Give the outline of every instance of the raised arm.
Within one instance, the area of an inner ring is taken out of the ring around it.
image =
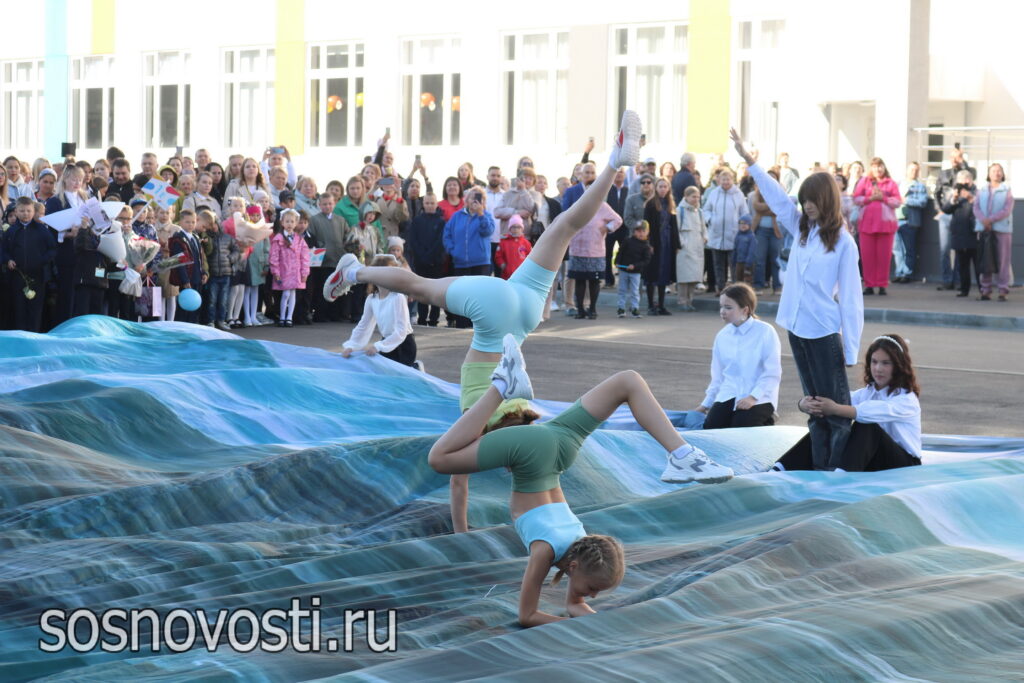
[[[748,165],[748,170],[754,179],[763,200],[776,216],[776,222],[781,225],[796,237],[799,236],[799,228],[800,214],[782,186],[770,176],[756,163],[757,157],[747,150],[743,141],[735,129],[730,129],[730,136],[735,145],[735,149]]]

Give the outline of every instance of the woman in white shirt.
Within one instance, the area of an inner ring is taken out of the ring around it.
[[[921,434],[919,388],[906,340],[896,333],[875,338],[869,347],[865,359],[865,387],[852,394],[852,405],[841,405],[827,398],[806,396],[799,402],[800,409],[812,416],[840,416],[854,421],[850,437],[835,467],[835,471],[877,471],[921,464]],[[778,470],[813,469],[809,434],[787,452],[774,467]]]
[[[749,285],[742,283],[728,286],[720,296],[720,316],[727,324],[716,336],[712,352],[711,379],[704,400],[696,411],[706,413],[704,429],[763,426],[773,425],[781,376],[781,347],[778,335],[771,325],[756,318],[757,296]]]
[[[407,297],[403,294],[369,284],[362,317],[349,338],[343,345],[342,356],[347,358],[355,351],[362,350],[368,355],[380,354],[385,357],[402,364],[415,367],[417,352],[417,348],[411,324]],[[401,267],[400,262],[392,254],[378,254],[372,261],[371,266],[386,266]],[[375,343],[370,343],[375,326],[379,329],[383,338]]]
[[[863,297],[858,266],[858,251],[854,239],[843,227],[839,189],[832,176],[824,172],[810,174],[800,186],[798,198],[803,214],[793,205],[783,188],[756,163],[756,158],[747,151],[738,133],[733,129],[731,134],[736,150],[747,163],[764,200],[776,215],[776,222],[794,236],[784,286],[775,323],[786,330],[805,395],[830,399],[838,404],[850,405],[850,394],[845,368],[856,364],[863,325]],[[845,450],[851,427],[849,419],[838,414],[811,414],[808,422],[814,469],[834,469]]]

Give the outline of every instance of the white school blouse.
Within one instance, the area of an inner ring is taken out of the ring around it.
[[[769,323],[751,317],[739,326],[728,324],[717,334],[714,342],[711,367],[711,379],[702,406],[709,408],[715,403],[752,396],[761,404],[769,403],[774,407],[778,407],[778,396],[782,373],[781,360],[781,345],[777,332]]]
[[[776,215],[777,222],[793,235],[783,291],[776,316],[776,324],[804,339],[817,339],[835,333],[841,333],[846,365],[855,365],[858,361],[860,340],[863,328],[863,300],[856,242],[846,230],[842,230],[833,252],[828,252],[820,238],[818,226],[812,226],[805,245],[800,244],[800,213],[780,185],[757,164],[748,167],[764,200]]]
[[[379,352],[386,353],[397,348],[413,330],[411,325],[407,296],[396,292],[391,292],[383,299],[375,293],[366,297],[363,315],[360,321],[353,330],[349,340],[344,343],[342,347],[354,350],[365,348],[371,339],[375,326],[379,327],[383,339],[377,341],[374,345]]]
[[[851,404],[856,410],[856,422],[878,424],[892,439],[910,454],[920,459],[922,454],[921,435],[921,409],[918,397],[915,393],[900,389],[889,395],[888,389],[879,390],[870,385],[851,393]]]

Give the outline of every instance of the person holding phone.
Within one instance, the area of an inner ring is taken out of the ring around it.
[[[271,169],[278,167],[284,168],[287,172],[287,189],[294,190],[297,179],[297,176],[289,153],[286,146],[280,145],[268,147],[264,152],[260,165],[264,178],[269,178]]]

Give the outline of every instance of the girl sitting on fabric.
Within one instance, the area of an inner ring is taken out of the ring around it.
[[[874,338],[865,357],[865,387],[852,393],[850,405],[842,405],[828,398],[805,396],[799,402],[800,410],[813,416],[837,415],[854,420],[850,436],[835,471],[877,471],[921,464],[920,390],[910,356],[907,341],[897,333]],[[812,470],[810,439],[807,434],[774,465],[775,470]]]
[[[622,545],[615,538],[588,534],[566,503],[558,478],[573,464],[586,438],[622,404],[627,402],[635,419],[668,453],[669,465],[661,480],[713,482],[729,480],[733,470],[713,463],[677,433],[641,376],[633,371],[620,372],[600,383],[554,419],[539,425],[523,424],[484,432],[491,417],[503,400],[533,398],[533,391],[518,344],[510,333],[503,340],[504,352],[482,397],[431,447],[428,464],[441,474],[466,474],[505,467],[511,470],[513,482],[510,511],[515,527],[529,554],[519,602],[519,622],[527,628],[564,619],[538,610],[543,582],[552,567],[558,568],[554,584],[564,575],[570,576],[565,607],[572,618],[595,612],[584,600],[619,585],[625,572]],[[528,412],[527,420],[535,419],[537,414]]]
[[[379,352],[384,357],[407,366],[414,366],[416,361],[417,348],[410,320],[408,301],[405,295],[369,284],[363,314],[348,340],[343,345],[342,356],[348,359],[354,351],[362,350],[368,355],[374,355]],[[377,254],[371,263],[372,266],[401,268],[403,266],[393,254]],[[370,342],[375,327],[379,329],[383,339],[373,343]]]

